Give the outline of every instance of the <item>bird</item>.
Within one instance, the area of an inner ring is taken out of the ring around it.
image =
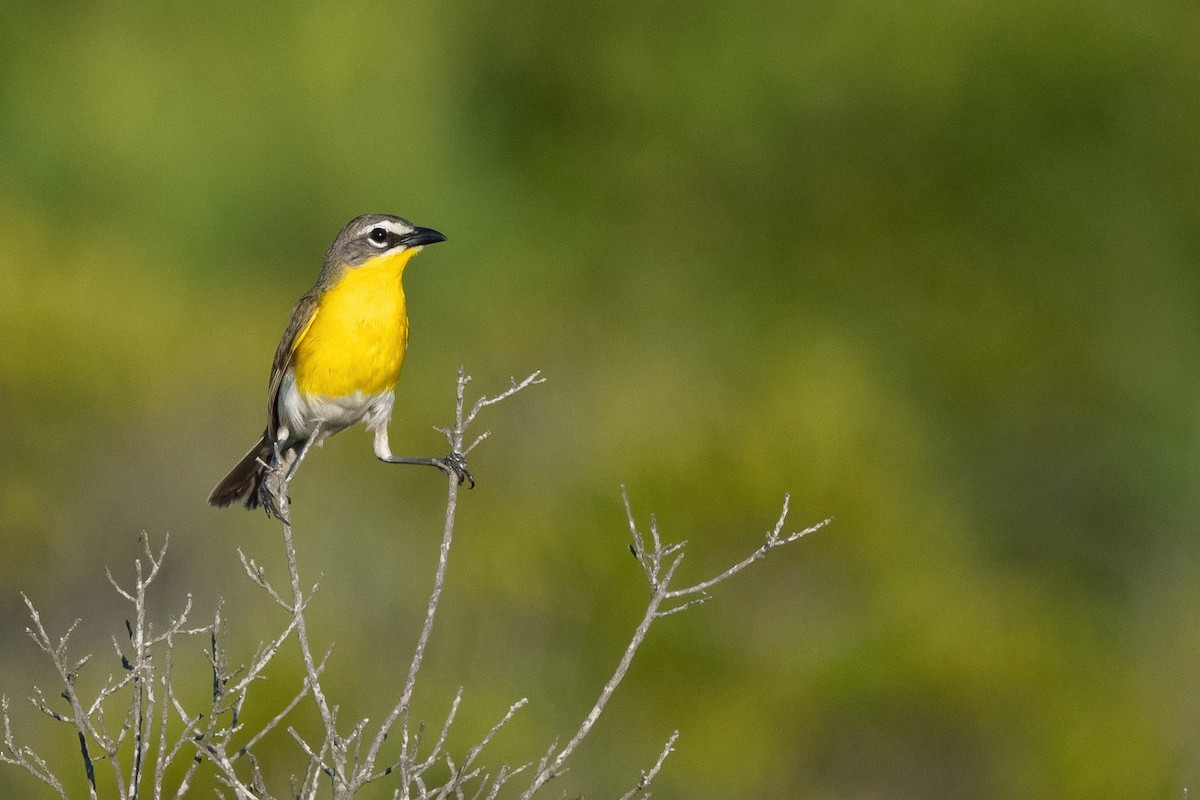
[[[393,412],[395,386],[403,364],[410,330],[402,279],[406,265],[426,246],[447,240],[444,235],[434,229],[417,226],[402,217],[384,214],[357,216],[344,227],[329,247],[315,285],[297,301],[274,355],[269,382],[266,425],[261,437],[210,493],[207,503],[218,508],[240,503],[250,510],[262,505],[269,515],[279,516],[278,501],[306,453],[332,435],[361,422],[374,434],[374,455],[384,463],[432,465],[463,482],[474,482],[462,455],[454,452],[443,458],[418,458],[392,455],[388,439],[388,425]]]

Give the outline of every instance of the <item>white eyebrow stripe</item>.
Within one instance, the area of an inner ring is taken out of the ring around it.
[[[399,236],[401,236],[412,233],[412,229],[390,220],[377,221],[367,225],[362,228],[356,233],[356,237],[360,237],[366,234],[370,231],[376,228],[383,228]]]

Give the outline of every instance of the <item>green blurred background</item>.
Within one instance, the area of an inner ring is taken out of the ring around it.
[[[407,274],[413,333],[391,433],[396,452],[439,453],[459,363],[485,392],[541,368],[549,382],[485,413],[494,435],[471,460],[480,487],[464,496],[443,611],[417,695],[417,713],[437,724],[458,684],[468,686],[455,745],[469,745],[520,695],[534,701],[497,741],[492,761],[537,757],[553,737],[573,732],[637,622],[646,588],[626,545],[619,486],[673,538],[690,540],[683,579],[703,579],[755,548],[791,491],[793,529],[835,514],[836,523],[717,589],[713,603],[658,623],[612,706],[551,795],[620,796],[677,726],[682,735],[655,788],[661,798],[1179,798],[1200,772],[1200,543],[1195,534],[1200,446],[1200,227],[1200,8],[1188,2],[727,2],[238,3],[6,3],[0,9],[0,687],[14,702],[14,725],[82,791],[71,734],[22,703],[34,682],[53,692],[52,672],[27,639],[19,589],[31,594],[55,632],[82,615],[78,647],[99,654],[85,678],[95,683],[117,668],[110,642],[126,617],[102,570],[128,580],[140,532],[172,544],[156,603],[160,622],[192,592],[199,622],[224,597],[235,662],[284,622],[240,571],[237,546],[282,574],[278,530],[259,514],[207,509],[204,496],[261,431],[268,363],[293,301],[313,282],[325,247],[352,215],[394,212],[447,233]],[[328,679],[347,716],[379,715],[399,686],[428,592],[445,489],[437,475],[379,465],[361,428],[329,441],[292,485],[302,562],[324,585],[311,610],[315,637],[337,643]],[[250,705],[270,715],[301,680],[290,657]],[[284,735],[263,750],[277,792],[300,761]],[[0,796],[40,796],[27,775],[0,769]],[[204,696],[203,655],[197,641],[175,658]]]

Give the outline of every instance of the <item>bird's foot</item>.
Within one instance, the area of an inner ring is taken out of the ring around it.
[[[267,515],[286,523],[290,523],[290,497],[288,493],[288,482],[286,471],[277,467],[272,467],[266,471],[264,478],[258,489],[258,500]]]
[[[457,452],[452,452],[445,457],[432,459],[432,464],[450,476],[456,477],[458,484],[468,483],[468,488],[474,488],[476,482],[468,469],[465,455]]]

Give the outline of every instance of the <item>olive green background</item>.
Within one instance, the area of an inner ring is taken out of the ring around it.
[[[259,514],[207,509],[204,496],[261,431],[268,363],[293,301],[312,284],[325,247],[354,214],[390,211],[450,237],[418,258],[406,277],[413,331],[391,436],[397,453],[438,454],[460,363],[485,393],[540,368],[548,381],[482,416],[493,435],[470,461],[480,486],[464,495],[444,604],[417,696],[417,714],[438,725],[458,684],[468,687],[453,744],[461,753],[519,696],[533,700],[497,741],[490,763],[536,759],[554,737],[571,734],[615,663],[647,597],[627,544],[619,487],[672,538],[690,541],[681,579],[702,580],[753,550],[792,492],[791,530],[834,515],[836,522],[716,589],[711,603],[657,623],[610,709],[549,796],[620,797],[677,726],[682,734],[654,789],[665,798],[1180,798],[1200,774],[1200,474],[1200,189],[1200,9],[1187,2],[670,2],[286,3],[3,3],[0,22],[0,690],[12,698],[15,732],[58,765],[74,797],[84,793],[73,735],[24,703],[34,683],[55,694],[53,674],[25,636],[24,590],[58,633],[78,616],[77,651],[97,653],[80,681],[92,687],[120,668],[111,646],[127,615],[103,573],[128,581],[141,532],[171,547],[152,602],[160,624],[192,594],[198,624],[223,600],[234,661],[244,660],[285,618],[240,572],[239,546],[283,579],[278,528]],[[445,484],[434,472],[379,465],[361,428],[336,437],[308,460],[292,488],[302,567],[322,587],[310,610],[314,639],[336,643],[327,683],[345,718],[379,717],[397,695],[431,583]],[[291,649],[247,703],[251,714],[272,715],[301,681]],[[206,690],[202,641],[177,649],[180,689],[199,709]],[[284,793],[299,750],[282,734],[261,751],[273,790]],[[3,768],[0,795],[39,797],[29,776]]]

